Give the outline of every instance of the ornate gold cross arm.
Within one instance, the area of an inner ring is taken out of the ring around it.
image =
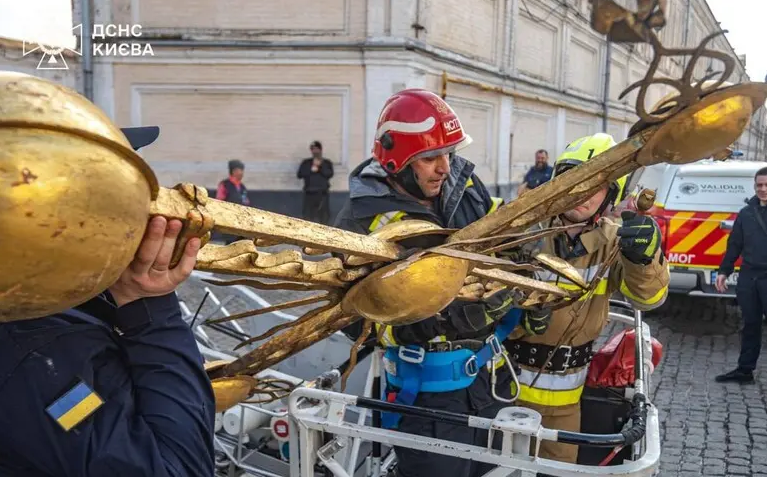
[[[449,237],[448,243],[470,239],[480,238],[505,233],[512,233],[524,230],[545,218],[557,216],[590,197],[606,184],[636,169],[639,165],[633,161],[637,153],[658,128],[648,128],[587,162],[529,191],[522,196],[501,207],[496,211],[463,228]]]
[[[160,187],[156,201],[152,202],[150,214],[188,221],[190,212],[196,209],[211,216],[215,222],[215,229],[220,232],[254,239],[261,238],[281,243],[317,248],[364,257],[378,261],[391,261],[399,259],[402,248],[393,243],[380,240],[373,236],[367,236],[255,208],[239,206],[231,203],[209,198],[198,187],[195,198],[181,190]]]
[[[243,240],[224,246],[209,243],[198,252],[196,269],[220,274],[268,278],[320,285],[335,288],[343,288],[371,272],[370,266],[352,267],[345,267],[341,259],[333,257],[318,261],[305,260],[298,250],[286,250],[276,253],[269,253],[261,251],[251,242]]]

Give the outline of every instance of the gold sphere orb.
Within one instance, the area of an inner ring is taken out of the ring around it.
[[[256,379],[251,376],[244,375],[213,379],[211,382],[214,394],[215,404],[215,413],[223,412],[246,400],[250,395],[256,384]]]
[[[708,94],[696,103],[682,110],[663,123],[638,155],[637,163],[646,166],[663,162],[673,164],[685,164],[716,155],[724,149],[734,143],[744,132],[752,115],[764,101],[767,96],[767,83],[745,83],[722,88]],[[655,107],[674,104],[664,97]]]
[[[663,109],[674,107],[677,105],[677,101],[679,94],[676,90],[668,93],[655,103],[650,110],[656,113]],[[715,80],[707,80],[700,85],[703,91],[707,91],[718,82]],[[734,84],[727,81],[722,81],[714,91],[719,90],[733,86]]]
[[[674,127],[668,127],[653,149],[654,156],[670,163],[682,164],[708,157],[721,150],[736,141],[742,134],[747,125],[752,113],[750,98],[738,95],[722,99],[696,112],[685,117],[685,121],[677,121]]]
[[[459,294],[469,270],[471,263],[467,260],[436,254],[430,254],[417,259],[411,263],[394,263],[376,270],[349,289],[341,304],[344,312],[364,317],[378,323],[388,325],[405,325],[414,323],[434,315],[443,310]]]
[[[148,165],[134,152],[125,136],[99,108],[73,90],[49,81],[19,73],[0,71],[0,245],[0,322],[37,318],[65,310],[86,301],[109,287],[133,259],[147,224],[150,202],[157,192],[157,181]]]

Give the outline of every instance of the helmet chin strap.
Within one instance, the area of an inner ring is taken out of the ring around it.
[[[428,200],[428,199],[419,185],[414,171],[411,165],[407,165],[404,169],[397,174],[391,175],[392,179],[404,189],[409,194],[420,200]]]
[[[555,254],[561,258],[566,259],[575,258],[586,254],[587,252],[580,240],[579,235],[571,239],[566,232],[554,237]],[[603,201],[597,210],[585,223],[586,228],[593,226],[599,220],[606,209],[615,199],[618,193],[618,188],[612,183]],[[566,218],[563,213],[561,217]]]
[[[406,191],[406,192],[419,200],[429,200],[431,199],[425,195],[417,180],[417,177],[412,167],[412,164],[407,164],[398,174],[391,174],[390,177]],[[451,151],[449,154],[451,164],[456,151]],[[436,199],[435,197],[430,200]]]
[[[611,184],[605,197],[600,205],[593,215],[585,221],[587,227],[595,224],[601,217],[604,212],[611,203],[616,199],[618,192],[618,188],[613,184]]]
[[[609,187],[608,191],[603,201],[597,211],[591,219],[595,223],[602,215],[607,208],[614,202],[618,195],[619,191],[618,187],[614,182]]]

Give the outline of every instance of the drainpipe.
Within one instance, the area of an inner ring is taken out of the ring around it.
[[[691,10],[691,6],[692,0],[687,0],[686,5],[685,21],[684,25],[683,36],[683,43],[682,47],[685,48],[687,47],[689,34],[689,27]],[[684,55],[682,60],[683,62],[683,69],[686,69],[688,60],[687,55]]]
[[[611,54],[612,50],[611,43],[608,38],[606,45],[606,57],[605,61],[604,84],[603,107],[603,111],[602,132],[608,133],[609,107],[610,81],[611,59]]]
[[[426,28],[420,23],[421,19],[421,0],[416,0],[415,7],[415,16],[414,21],[411,27],[415,32],[415,38],[420,40],[420,33]]]
[[[93,71],[92,60],[93,56],[92,37],[92,32],[91,5],[90,0],[81,0],[81,20],[82,26],[81,35],[81,45],[83,60],[83,71],[84,95],[88,100],[93,101]]]

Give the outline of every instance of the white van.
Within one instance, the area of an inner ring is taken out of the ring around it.
[[[660,164],[642,168],[634,172],[629,179],[626,190],[633,192],[645,188],[656,189],[656,204],[649,212],[661,227],[663,248],[671,270],[670,292],[701,296],[725,296],[734,297],[734,287],[737,283],[740,260],[736,261],[736,272],[728,278],[728,291],[722,295],[714,289],[717,270],[724,256],[730,230],[738,212],[754,194],[754,175],[760,169],[767,166],[767,162],[735,160],[717,161],[708,159],[685,165]]]

